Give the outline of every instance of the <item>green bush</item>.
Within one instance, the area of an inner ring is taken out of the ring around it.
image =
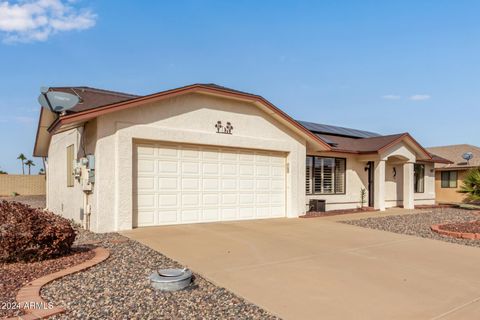
[[[480,168],[476,168],[469,171],[466,175],[463,181],[463,183],[459,192],[462,193],[466,194],[467,196],[466,200],[470,202],[480,202]]]

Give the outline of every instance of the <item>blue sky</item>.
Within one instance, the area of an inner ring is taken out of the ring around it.
[[[211,82],[262,95],[296,119],[357,128],[388,134],[408,131],[425,146],[465,143],[480,145],[479,125],[480,107],[480,38],[480,1],[168,1],[71,1],[47,0],[20,2],[2,0],[0,4],[0,141],[1,148],[0,169],[13,173],[20,171],[20,162],[15,159],[21,151],[31,158],[39,110],[37,99],[40,86],[84,85],[139,94],[146,94],[197,82]],[[41,159],[34,159],[39,169]]]

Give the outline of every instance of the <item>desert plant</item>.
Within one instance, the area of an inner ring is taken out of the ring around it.
[[[19,193],[15,192],[12,192],[12,196],[14,197],[19,196]]]
[[[10,262],[13,261],[36,261],[55,257],[63,255],[69,252],[76,236],[75,230],[73,229],[68,220],[50,212],[38,209],[16,202],[0,201],[0,261]]]
[[[367,190],[365,188],[361,188],[360,197],[361,195],[361,208],[363,208],[365,203],[366,203]]]
[[[463,181],[463,184],[458,192],[466,194],[466,200],[472,202],[480,202],[480,168],[475,168],[477,169],[472,169],[468,171]]]
[[[22,166],[22,174],[25,174],[25,168],[24,170],[25,165],[24,161],[27,159],[25,155],[22,153],[16,158],[19,160],[21,160]]]
[[[34,163],[32,160],[27,160],[25,163],[25,164],[28,168],[28,174],[31,175],[31,167],[36,165]]]

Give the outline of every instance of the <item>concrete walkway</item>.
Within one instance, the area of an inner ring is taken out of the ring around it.
[[[220,286],[225,287],[254,303],[285,319],[480,319],[480,248],[469,247],[438,241],[374,230],[337,223],[348,216],[338,216],[325,218],[299,219],[283,219],[158,227],[136,229],[122,234],[141,242],[180,262]],[[377,213],[365,213],[360,216],[385,215]]]

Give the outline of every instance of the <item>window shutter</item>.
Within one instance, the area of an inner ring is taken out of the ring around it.
[[[335,193],[345,193],[345,181],[346,167],[346,163],[345,159],[336,158],[335,161]]]
[[[306,160],[306,194],[311,194],[312,192],[312,177],[313,161],[313,157],[307,157]]]

